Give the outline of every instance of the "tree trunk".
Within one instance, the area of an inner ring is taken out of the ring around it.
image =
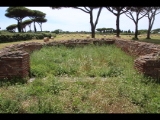
[[[90,18],[91,30],[91,34],[92,38],[95,38],[95,27],[93,22],[93,18],[92,9],[90,12]]]
[[[39,25],[42,33],[42,23],[37,22]]]
[[[150,33],[151,29],[149,28],[147,32],[147,38],[145,39],[152,39],[150,37]]]
[[[20,24],[21,32],[25,32],[23,30],[24,25],[23,27],[22,20],[20,20]]]
[[[149,19],[149,24],[147,34],[147,38],[145,39],[150,39],[150,35],[151,27],[151,19]]]
[[[120,14],[118,12],[116,22],[117,31],[117,35],[115,36],[119,37],[120,32],[119,25]]]
[[[95,29],[93,25],[91,29],[92,34],[92,38],[95,38]]]
[[[18,32],[21,32],[21,28],[19,20],[18,21]]]
[[[37,32],[35,24],[35,21],[34,24],[34,31]]]
[[[152,39],[150,37],[150,33],[155,19],[155,15],[149,19],[149,24],[147,34],[147,38],[145,39]]]
[[[138,40],[138,22],[136,22],[135,25],[135,39]]]
[[[138,19],[139,13],[137,13],[136,16],[136,21],[134,21],[135,25],[135,39],[138,40]]]
[[[91,26],[92,38],[95,38],[95,29],[98,22],[99,17],[102,9],[102,7],[100,7],[96,18],[95,25],[93,22],[93,11],[92,13],[93,9],[91,9],[89,15],[90,13],[90,22]]]

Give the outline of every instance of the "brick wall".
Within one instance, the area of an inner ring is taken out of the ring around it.
[[[9,79],[14,77],[18,77],[23,78],[28,76],[29,74],[29,54],[27,52],[23,51],[15,51],[13,52],[9,52],[0,56],[0,79],[6,78],[10,78]]]
[[[43,44],[37,43],[24,43],[22,44],[18,44],[10,46],[5,48],[0,51],[0,79],[8,78],[9,79],[15,77],[17,77],[24,78],[29,76],[30,66],[30,55],[33,51],[38,50],[42,48]]]
[[[120,48],[124,51],[130,55],[137,57],[134,61],[134,65],[135,69],[136,69],[141,73],[142,73],[147,76],[150,76],[154,78],[158,78],[159,80],[160,76],[160,57],[159,59],[160,53],[159,55],[160,49],[160,45],[156,45],[151,43],[147,43],[135,41],[132,41],[120,39],[116,39],[115,41],[115,45]]]
[[[155,53],[159,51],[160,50],[160,46],[158,45],[157,45],[150,43],[141,42],[130,40],[119,39],[115,39],[115,45],[120,48],[124,51],[130,55],[139,57],[139,56],[148,54],[153,53]]]

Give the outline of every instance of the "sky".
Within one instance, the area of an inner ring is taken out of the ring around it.
[[[79,31],[91,31],[90,21],[89,14],[86,13],[78,9],[69,8],[55,9],[54,10],[49,7],[26,7],[32,10],[38,10],[47,14],[46,15],[47,22],[42,24],[42,30],[45,31],[53,31],[57,29],[61,29],[63,31],[68,31],[72,32]],[[106,8],[103,8],[100,15],[98,23],[96,27],[96,29],[99,28],[112,28],[116,29],[116,17],[113,13],[109,12]],[[6,17],[5,15],[7,7],[0,7],[0,24],[1,30],[5,30],[7,26],[11,25],[12,24],[17,24],[17,22],[15,19]],[[133,21],[124,14],[123,13],[120,17],[120,29],[124,31],[128,30],[135,31],[135,25]],[[143,17],[143,18],[139,20],[138,27],[139,30],[144,29],[148,29],[148,19],[147,17]],[[155,29],[160,28],[160,14],[157,14],[153,25],[152,30]],[[94,10],[93,13],[93,17],[94,21],[95,21],[98,11],[99,10]],[[36,22],[36,25],[37,31],[40,31],[40,27]],[[29,19],[29,17],[27,17],[22,20],[23,21]],[[33,30],[33,22],[31,25],[31,29]],[[28,25],[26,28],[27,32],[29,29]]]

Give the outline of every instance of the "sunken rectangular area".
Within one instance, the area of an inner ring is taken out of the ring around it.
[[[36,50],[40,50],[43,46],[60,46],[62,45],[68,47],[73,47],[91,45],[103,45],[114,44],[122,50],[132,56],[135,56],[136,58],[134,61],[134,67],[140,72],[145,74],[156,78],[159,77],[160,60],[159,59],[160,46],[150,43],[144,43],[130,40],[118,39],[117,38],[107,39],[101,38],[103,39],[88,39],[80,40],[78,39],[76,40],[58,41],[43,43],[26,43],[14,45],[5,48],[0,51],[0,79],[4,78],[19,77],[26,77],[29,75],[30,67],[30,60],[29,58],[30,54]],[[159,55],[158,56],[158,57],[155,56]],[[17,55],[19,56],[14,56]]]
[[[72,48],[64,46],[60,46],[48,47],[49,46],[43,47],[40,51],[36,51],[32,53],[30,57],[31,65],[30,64],[31,69],[31,73],[32,77],[41,77],[43,78],[52,75],[52,76],[65,77],[63,76],[70,77],[118,77],[123,76],[127,71],[131,71],[127,69],[132,69],[134,71],[133,67],[131,68],[130,68],[128,64],[133,64],[133,58],[128,55],[127,55],[122,51],[114,45],[103,45],[99,46],[92,44],[87,46],[81,47],[76,47]],[[130,61],[127,64],[126,61]]]

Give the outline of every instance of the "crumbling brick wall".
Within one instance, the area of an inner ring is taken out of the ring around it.
[[[150,76],[154,78],[158,78],[159,80],[160,76],[160,60],[158,55],[154,53],[150,53],[152,54],[146,54],[148,55],[141,56],[136,59],[135,59],[134,63],[134,67],[139,71],[142,73],[146,74],[144,75]]]
[[[0,79],[8,78],[9,79],[15,77],[25,78],[26,77],[29,75],[29,54],[27,52],[23,51],[15,51],[13,52],[8,52],[4,54],[1,54],[0,57]]]
[[[160,76],[160,60],[159,56],[160,56],[159,54],[160,50],[160,45],[154,45],[156,44],[142,42],[126,40],[120,39],[116,39],[115,41],[115,45],[120,48],[124,51],[130,55],[137,57],[134,61],[134,65],[135,69],[136,69],[141,73],[142,73],[147,76],[150,76],[154,78],[158,78],[159,80]]]
[[[24,41],[24,43],[12,45],[1,50],[4,51],[18,51],[19,49],[19,51],[23,50],[30,54],[31,53],[36,50],[37,50],[41,49],[44,44],[32,42],[30,43],[25,43]]]
[[[159,51],[160,50],[160,46],[158,45],[153,44],[151,43],[141,42],[130,40],[119,39],[115,39],[115,45],[120,48],[124,51],[130,55],[138,57],[144,55],[152,53],[155,53]]]
[[[42,48],[43,44],[35,43],[24,43],[22,44],[18,44],[10,46],[5,48],[0,51],[0,79],[8,79],[16,77],[23,78],[27,77],[29,76],[30,66],[30,58],[29,54],[36,50],[38,50]]]

